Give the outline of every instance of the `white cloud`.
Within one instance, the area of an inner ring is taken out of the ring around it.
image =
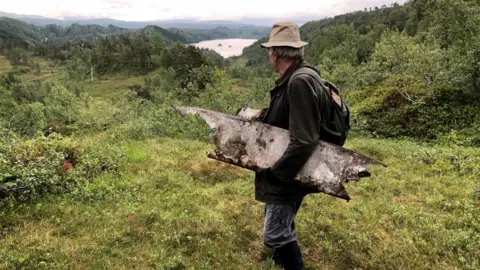
[[[284,4],[277,0],[253,0],[231,1],[209,0],[200,1],[186,0],[161,1],[155,0],[66,0],[45,0],[41,1],[23,0],[3,1],[0,5],[0,11],[22,14],[32,14],[59,18],[65,16],[109,17],[122,20],[135,20],[140,21],[161,19],[184,18],[217,19],[234,19],[244,17],[271,17],[280,18],[284,16],[293,17],[308,14],[314,15],[318,14],[319,19],[325,16],[332,16],[369,7],[387,5],[395,2],[403,3],[407,0],[368,0],[364,1],[342,0],[296,0],[292,3]]]

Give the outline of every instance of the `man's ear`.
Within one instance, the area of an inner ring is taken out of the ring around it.
[[[272,50],[271,54],[274,59],[276,60],[277,58],[277,54],[272,48]]]
[[[276,52],[272,50],[271,55],[274,62],[275,64],[277,61],[277,57],[278,57]]]

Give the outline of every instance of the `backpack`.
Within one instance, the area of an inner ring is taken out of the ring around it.
[[[288,84],[290,85],[292,79],[299,74],[307,74],[311,76],[316,80],[317,80],[324,90],[328,92],[330,107],[330,111],[326,112],[322,109],[322,119],[320,135],[320,139],[340,146],[343,146],[349,133],[350,127],[350,110],[348,106],[341,97],[339,89],[335,85],[328,81],[321,78],[317,69],[313,70],[307,67],[300,68],[291,75]]]

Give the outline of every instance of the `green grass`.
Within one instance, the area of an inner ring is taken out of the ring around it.
[[[118,75],[113,75],[111,76],[104,76],[99,78],[95,78],[93,82],[90,82],[90,80],[85,80],[85,89],[94,97],[105,98],[114,95],[120,94],[129,89],[128,87],[132,85],[137,84],[144,85],[144,76],[138,76],[124,75],[126,76]]]
[[[140,75],[136,76],[128,74],[116,74],[105,76],[95,77],[93,82],[89,79],[76,83],[84,87],[85,91],[95,98],[106,99],[114,95],[118,95],[122,96],[129,87],[135,84],[144,85],[144,77],[149,76],[147,75],[142,76]],[[40,57],[32,57],[31,60],[33,63],[38,64],[40,68],[40,72],[37,72],[33,67],[25,66],[16,66],[16,69],[22,69],[23,71],[15,75],[25,81],[39,81],[52,80],[61,82],[65,82],[67,80],[64,76],[64,67],[60,64],[55,65],[53,62]],[[5,57],[0,55],[0,74],[6,73],[10,71],[14,70],[9,61]]]
[[[12,66],[9,60],[4,57],[5,56],[0,55],[0,74],[6,74],[11,71],[15,72],[15,76],[21,78],[25,81],[44,81],[48,79],[60,80],[62,76],[61,72],[63,68],[59,64],[55,65],[52,61],[39,57],[33,57],[29,58],[32,64],[38,64],[39,69],[38,70],[32,65],[20,65]]]
[[[40,68],[40,72],[36,72],[34,68],[29,72],[21,76],[27,81],[43,81],[49,79],[61,79],[61,74],[62,68],[59,64],[55,65],[53,62],[40,57],[32,57],[31,60],[33,63],[38,64]]]
[[[249,60],[245,57],[238,57],[232,62],[231,67],[233,68],[238,67],[236,68],[241,68],[245,67],[248,61]]]
[[[106,174],[86,184],[83,190],[61,196],[50,196],[33,203],[21,205],[14,211],[3,213],[0,217],[0,269],[264,269],[274,269],[273,263],[268,257],[271,252],[264,248],[262,240],[263,206],[254,200],[253,173],[205,158],[205,151],[212,151],[212,144],[196,141],[159,138],[155,140],[135,141],[120,146],[128,158],[128,166],[120,177]],[[346,146],[388,163],[389,168],[371,167],[372,177],[346,186],[353,200],[347,202],[322,194],[309,195],[297,218],[298,236],[307,266],[314,269],[478,269],[480,254],[480,219],[477,213],[480,200],[475,190],[479,189],[480,150],[471,148],[450,148],[434,147],[403,141],[352,139]]]

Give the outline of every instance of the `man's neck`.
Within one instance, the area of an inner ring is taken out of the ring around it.
[[[282,77],[286,71],[293,63],[293,61],[283,61],[279,63],[278,71],[280,75],[280,77]]]

